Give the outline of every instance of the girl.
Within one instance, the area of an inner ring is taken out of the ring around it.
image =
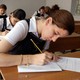
[[[22,20],[16,23],[16,24],[12,30],[0,41],[0,66],[5,66],[3,67],[10,66],[24,64],[32,64],[41,65],[46,64],[51,61],[53,60],[57,60],[57,56],[56,58],[53,54],[54,53],[48,52],[46,50],[40,54],[34,54],[36,53],[40,53],[33,44],[30,40],[30,39],[34,39],[33,40],[41,50],[44,50],[44,48],[46,45],[46,41],[51,41],[55,42],[59,37],[64,37],[71,34],[74,30],[74,20],[72,15],[69,11],[65,10],[57,10],[55,11],[51,10],[48,16],[40,18],[39,16],[39,18],[34,16],[31,18],[29,22],[27,21],[26,23],[26,20]],[[15,54],[17,55],[14,55]]]
[[[7,14],[6,16],[7,6],[5,4],[1,4],[0,7],[0,16],[4,16],[4,14],[6,18]]]
[[[43,17],[45,16],[45,6],[41,6],[38,11],[34,11],[36,12],[31,16]]]
[[[10,14],[11,15],[4,19],[2,17],[0,20],[0,32],[1,30],[0,35],[5,35],[8,31],[6,30],[11,30],[16,23],[21,20],[25,19],[26,15],[25,11],[21,9],[17,9],[15,10]]]

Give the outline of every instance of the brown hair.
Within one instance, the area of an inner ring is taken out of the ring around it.
[[[45,8],[45,13],[48,14],[49,14],[50,10],[50,8],[51,7],[47,6]]]
[[[9,14],[13,14],[13,17],[18,18],[20,20],[21,20],[25,19],[26,15],[26,12],[22,9],[17,9],[15,10]]]
[[[0,7],[0,8],[4,8],[2,9],[7,10],[7,6],[5,4],[1,4]]]
[[[52,6],[52,8],[55,12],[55,10],[59,10],[61,8],[56,4]]]
[[[55,24],[59,27],[64,29],[68,31],[70,35],[74,30],[74,26],[75,27],[74,23],[74,19],[72,15],[69,11],[65,10],[61,9],[63,10],[54,10],[56,11],[51,10],[48,17],[52,17],[53,19],[53,24]]]

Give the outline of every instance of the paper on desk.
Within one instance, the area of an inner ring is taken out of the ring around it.
[[[18,66],[18,72],[42,72],[55,71],[62,71],[62,69],[57,65],[58,64],[54,62],[50,62],[49,64],[41,66],[35,65],[31,65],[27,66],[23,65]]]
[[[68,70],[78,72],[80,72],[80,58],[76,58],[66,57],[61,57],[61,59],[56,63],[64,70]]]

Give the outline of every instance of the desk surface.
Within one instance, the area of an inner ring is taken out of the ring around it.
[[[15,65],[14,67],[0,68],[0,71],[2,75],[4,80],[80,80],[80,73],[76,72],[68,71],[54,72],[50,72],[38,73],[18,73],[17,68]],[[74,57],[76,57],[80,58],[80,52],[76,52],[72,53],[68,53],[62,56]]]

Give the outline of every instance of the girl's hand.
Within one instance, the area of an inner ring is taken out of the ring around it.
[[[52,61],[56,61],[60,58],[59,57],[50,52],[46,52],[48,51],[45,52],[41,54],[39,54],[33,55],[31,62],[31,64],[42,65],[46,64]]]
[[[6,31],[2,32],[2,36],[4,36],[8,33],[10,32],[8,30],[4,30]]]

